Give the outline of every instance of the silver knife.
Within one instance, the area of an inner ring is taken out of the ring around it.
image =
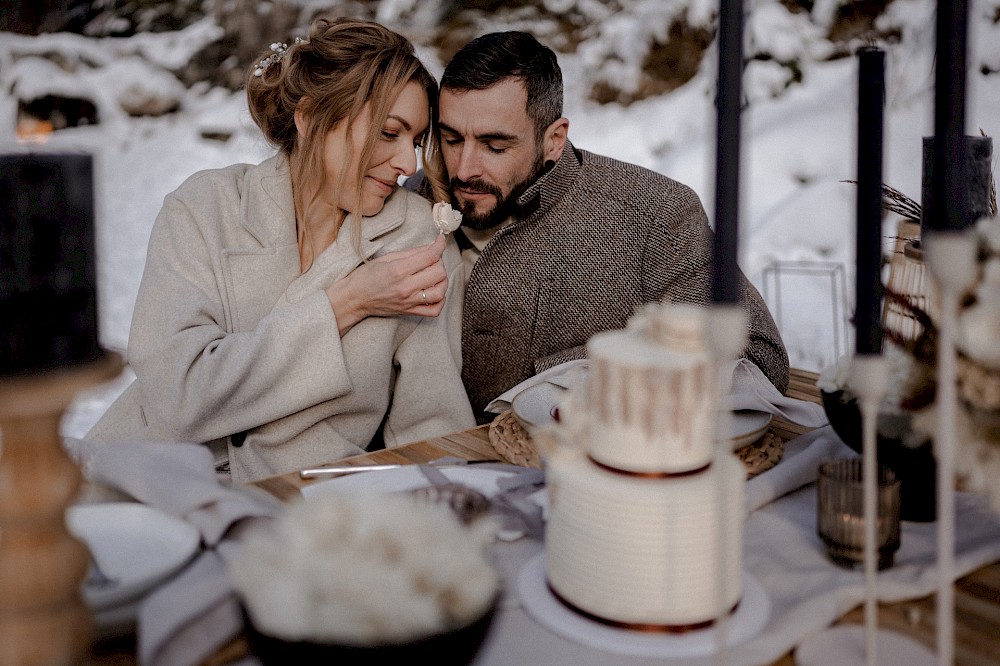
[[[355,466],[345,465],[303,469],[299,471],[300,478],[305,479],[316,478],[324,476],[340,475],[361,472],[388,470],[406,466],[425,464],[437,467],[452,467],[488,463],[505,464],[500,460],[470,460],[470,461],[435,463],[406,463],[359,465]]]

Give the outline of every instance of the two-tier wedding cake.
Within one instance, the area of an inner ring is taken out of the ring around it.
[[[574,391],[560,409],[560,424],[555,434],[559,444],[550,451],[545,465],[550,502],[545,544],[547,582],[556,597],[578,612],[612,625],[670,630],[704,627],[737,605],[742,593],[741,563],[745,468],[734,455],[713,445],[717,415],[713,361],[704,346],[706,309],[691,305],[657,304],[634,316],[627,329],[596,334],[587,344],[591,367],[587,382]]]

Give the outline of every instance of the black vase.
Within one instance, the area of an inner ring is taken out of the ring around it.
[[[240,605],[244,623],[244,631],[250,650],[264,666],[283,666],[287,664],[298,666],[366,666],[373,664],[433,663],[438,666],[466,666],[473,661],[492,629],[497,613],[500,597],[499,593],[484,613],[467,625],[403,643],[363,646],[284,639],[267,634],[254,625],[245,606]]]
[[[904,444],[902,434],[894,435],[878,432],[876,454],[878,463],[891,469],[900,480],[900,511],[902,520],[918,522],[933,522],[936,518],[936,463],[933,455],[932,442],[928,440],[915,447]],[[843,400],[843,391],[828,392],[821,391],[822,402],[832,428],[841,439],[853,450],[862,453],[862,421],[860,409],[855,399]]]

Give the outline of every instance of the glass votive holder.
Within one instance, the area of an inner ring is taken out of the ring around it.
[[[820,465],[818,478],[817,531],[826,548],[828,556],[837,565],[851,569],[863,567],[865,538],[864,493],[862,459],[844,459],[827,460]],[[879,571],[893,565],[895,553],[900,545],[900,482],[889,468],[879,465],[878,469],[876,505],[877,509],[876,548]]]

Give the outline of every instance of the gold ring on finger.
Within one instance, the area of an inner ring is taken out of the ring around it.
[[[426,290],[421,290],[421,296],[422,300],[425,305],[428,303],[427,297]]]

